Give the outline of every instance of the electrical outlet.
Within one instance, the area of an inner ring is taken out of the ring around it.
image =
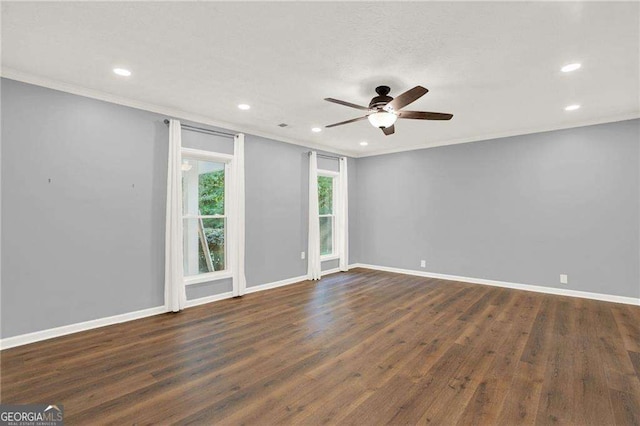
[[[421,260],[420,265],[422,268],[426,268],[426,260]]]
[[[303,250],[301,253],[301,259],[304,260],[305,258],[305,253]]]
[[[560,283],[563,284],[568,284],[568,275],[564,274],[561,274],[560,277]]]

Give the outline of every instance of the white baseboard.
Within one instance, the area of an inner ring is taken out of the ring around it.
[[[636,298],[573,290],[539,286],[526,284],[514,283],[492,280],[451,275],[404,269],[382,266],[357,263],[349,266],[352,268],[362,268],[403,274],[417,276],[464,282],[485,285],[529,291],[550,294],[583,298],[610,302],[634,305],[640,306],[640,298]]]
[[[308,279],[308,275],[299,276],[274,282],[263,284],[255,286],[247,287],[244,294],[248,294],[275,288],[297,283]]]
[[[340,272],[340,269],[338,268],[334,268],[332,269],[326,270],[321,272],[321,276],[323,276],[335,273]]]
[[[479,284],[551,294],[584,298],[640,306],[640,299],[628,297],[540,286],[458,276],[381,266],[357,263],[349,265],[349,268],[362,268],[425,277]],[[163,306],[157,307],[69,325],[6,338],[0,340],[0,350],[7,349],[57,337],[125,322],[165,313],[167,309]],[[308,276],[305,275],[246,288],[246,294],[248,294],[298,283],[307,280]],[[186,301],[186,308],[193,307],[234,297],[232,292],[226,292],[220,294]],[[339,267],[321,272],[322,276],[340,272]]]
[[[308,275],[304,275],[300,276],[260,285],[248,287],[245,290],[245,294],[248,294],[298,283],[308,280]],[[212,296],[205,297],[189,301],[187,301],[186,308],[191,307],[226,299],[233,297],[233,291]],[[340,271],[339,268],[335,268],[327,270],[321,272],[321,276],[332,274]]]
[[[253,293],[261,291],[280,287],[297,283],[308,280],[310,278],[306,275],[302,275],[304,276],[300,276],[273,282],[255,286],[247,287],[245,291],[246,294]],[[339,268],[335,268],[327,270],[321,272],[321,276],[332,274],[338,272],[340,272]]]
[[[160,314],[167,312],[164,306],[151,308],[137,311],[104,318],[87,321],[21,335],[0,339],[0,349],[7,349],[49,339],[79,332],[98,328]]]
[[[2,350],[37,342],[74,333],[80,332],[143,318],[167,312],[166,306],[162,306],[153,308],[87,321],[11,337],[0,339],[0,350]],[[245,293],[252,293],[291,284],[307,280],[307,275],[301,276],[247,288]],[[186,302],[185,308],[193,307],[226,299],[234,297],[232,291],[219,294],[190,300]],[[338,271],[336,270],[323,271],[323,275]]]
[[[231,291],[214,295],[190,300],[186,300],[185,308],[188,308],[197,306],[222,300],[232,298],[234,293]]]

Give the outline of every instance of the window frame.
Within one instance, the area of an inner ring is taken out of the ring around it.
[[[228,236],[230,232],[229,218],[232,214],[232,205],[230,197],[229,184],[232,178],[234,155],[189,148],[182,148],[181,152],[180,165],[185,159],[221,163],[225,164],[225,190],[224,215],[191,215],[185,214],[183,202],[181,200],[182,219],[181,223],[183,234],[185,219],[192,219],[223,218],[225,221],[225,269],[223,270],[188,276],[183,274],[183,281],[186,286],[228,278],[232,278],[233,274],[232,263],[235,260],[230,256],[229,247],[229,240]],[[185,253],[183,245],[183,257]]]
[[[339,201],[338,192],[340,187],[339,182],[340,176],[339,172],[322,169],[318,169],[317,172],[318,177],[328,177],[332,178],[332,214],[320,214],[318,210],[318,221],[322,217],[332,217],[332,253],[320,256],[321,262],[326,261],[336,260],[340,259],[340,254],[336,247],[337,226],[338,206],[338,199]]]

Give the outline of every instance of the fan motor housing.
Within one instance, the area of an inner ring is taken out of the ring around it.
[[[389,96],[377,96],[373,98],[372,99],[369,105],[370,110],[371,109],[376,109],[376,110],[380,109],[393,100],[393,98]]]
[[[386,86],[378,86],[375,90],[378,95],[370,100],[369,108],[372,109],[378,110],[380,109],[393,100],[393,98],[387,95],[390,91],[390,87]]]

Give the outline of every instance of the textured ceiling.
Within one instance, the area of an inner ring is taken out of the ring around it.
[[[2,3],[2,73],[7,77],[63,83],[197,115],[236,129],[359,155],[365,155],[490,138],[630,118],[639,115],[639,2],[536,2],[340,3],[86,2]],[[365,121],[312,133],[311,128],[360,116],[360,111],[325,102],[322,98],[333,97],[366,105],[379,84],[391,85],[392,96],[419,84],[431,90],[409,109],[454,113],[450,122],[398,121],[395,135],[387,137]],[[580,61],[584,66],[573,74],[560,73],[561,65]],[[128,79],[115,76],[110,70],[118,65],[134,72]],[[565,113],[564,107],[577,102],[583,108]],[[251,111],[237,110],[238,103],[250,103]]]

